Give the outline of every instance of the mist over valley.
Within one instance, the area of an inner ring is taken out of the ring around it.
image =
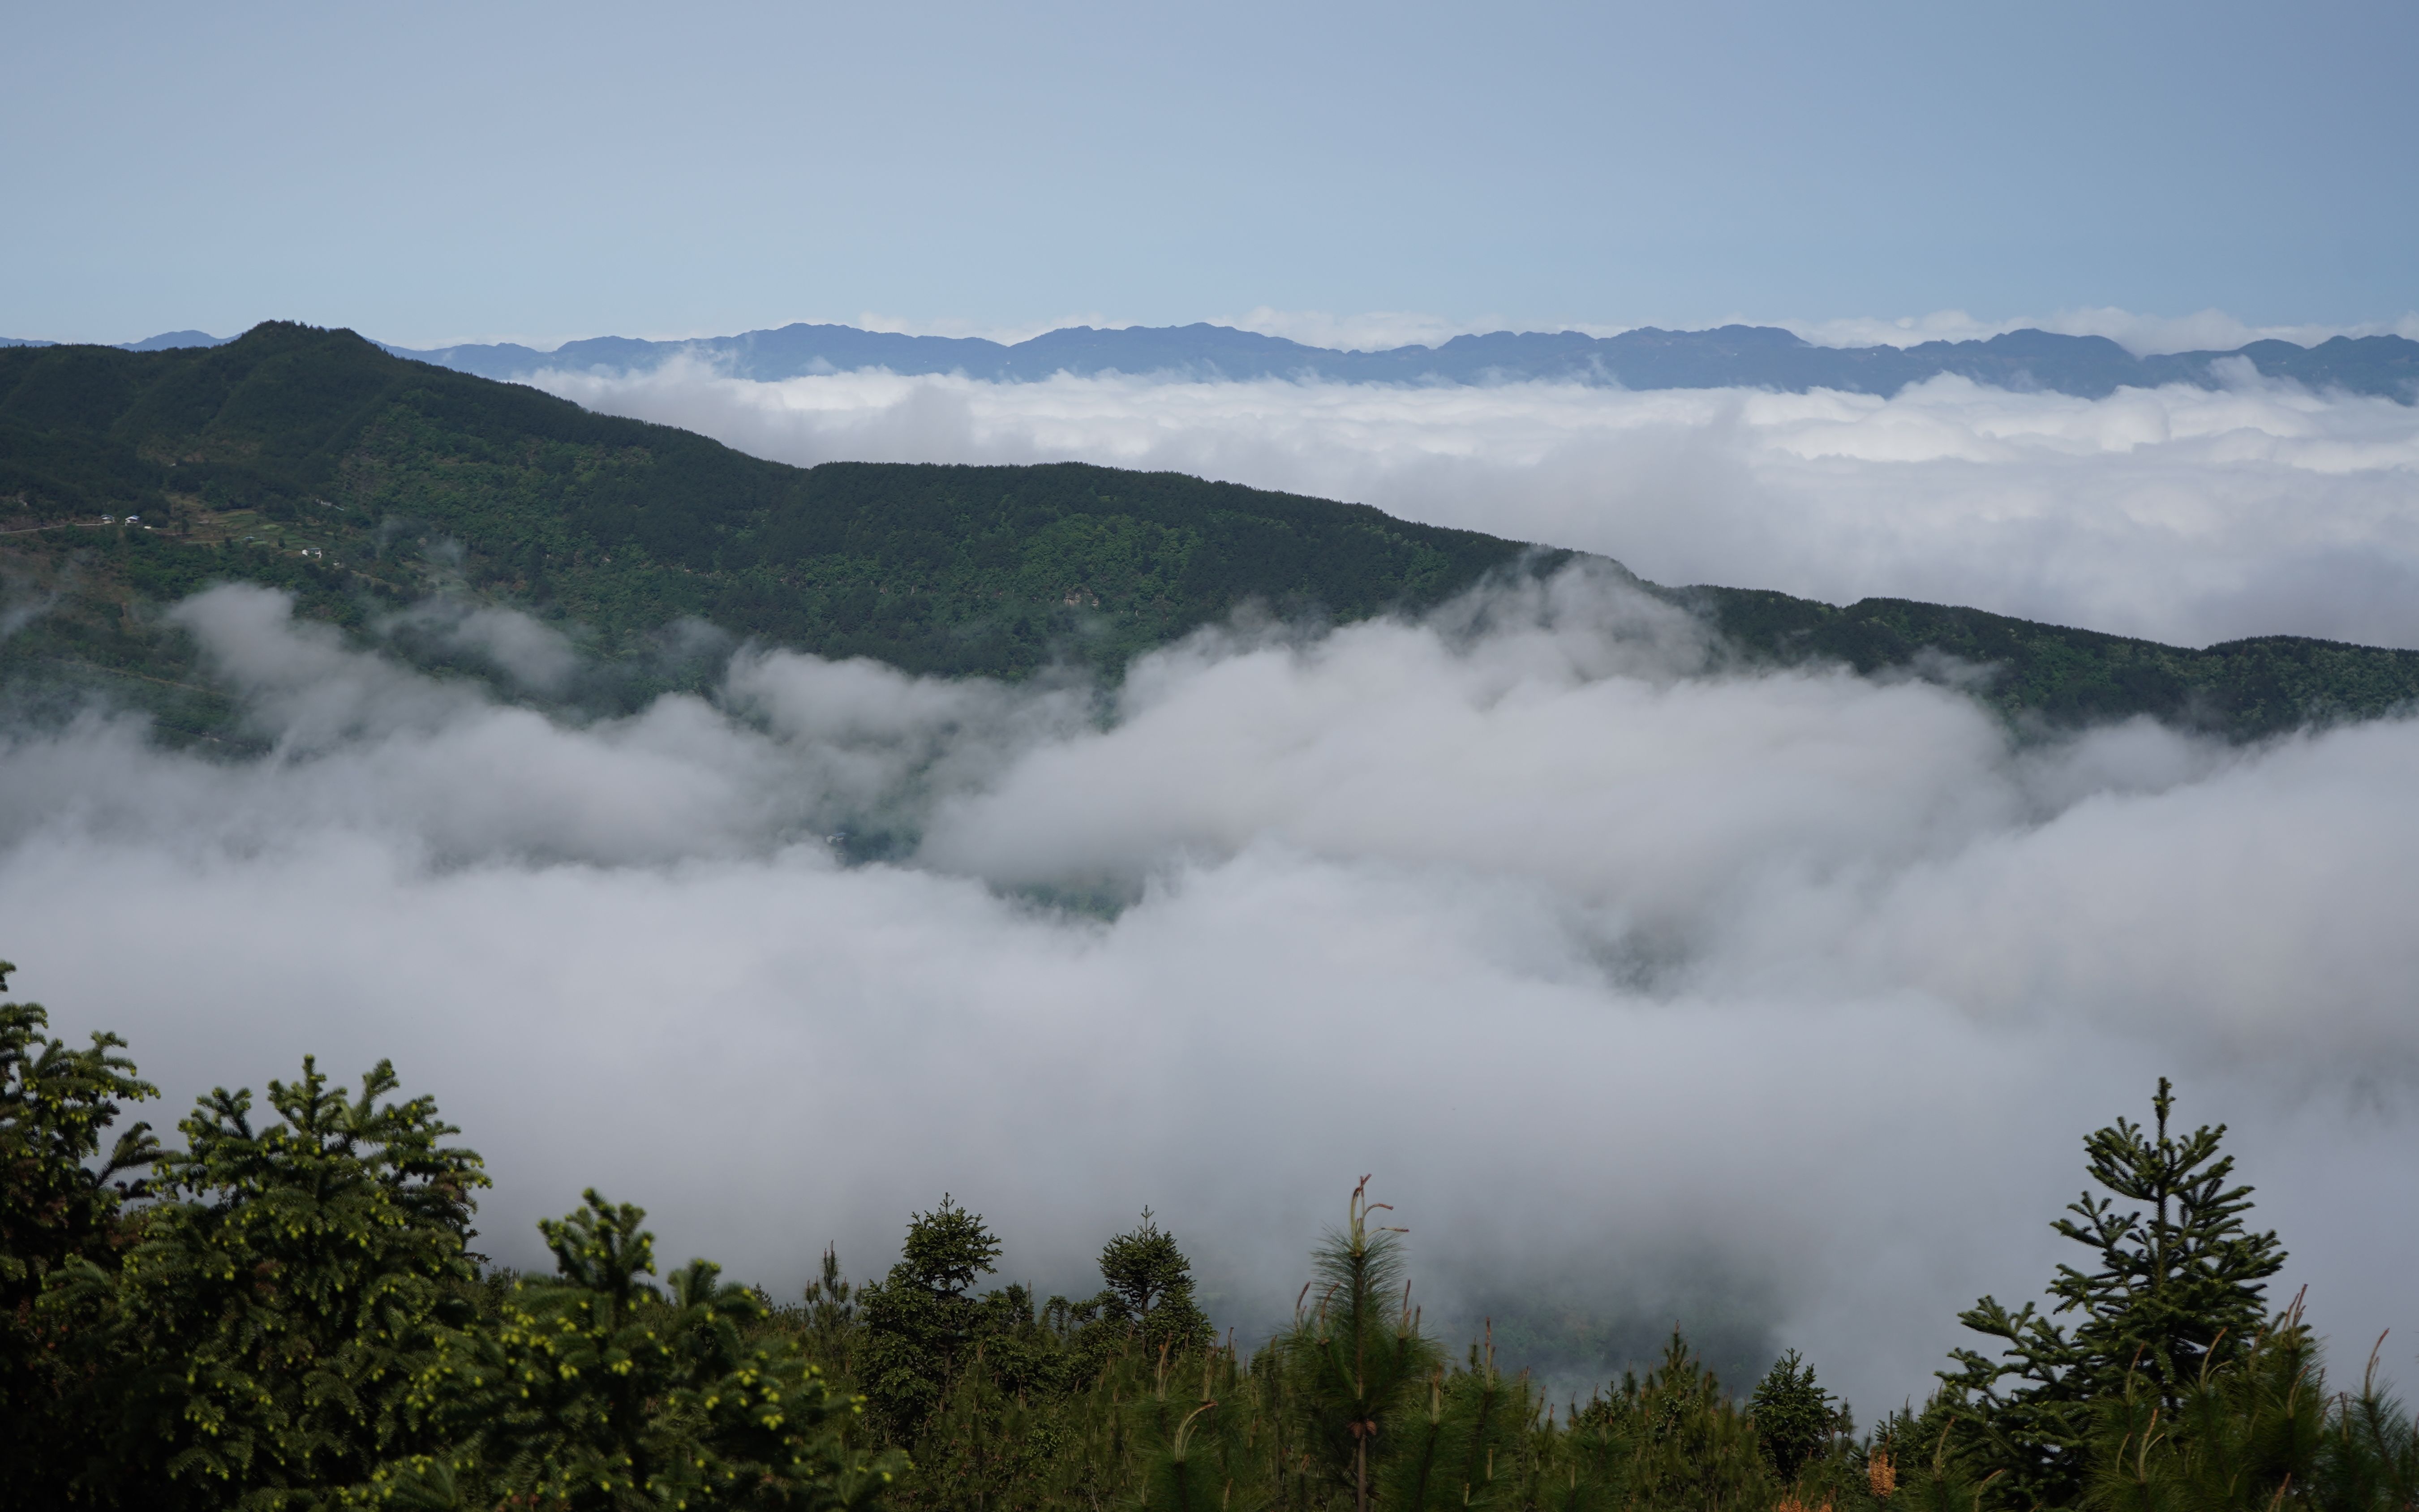
[[[1,409],[19,481],[7,643],[13,713],[0,764],[0,916],[59,1028],[123,1032],[167,1099],[390,1056],[491,1162],[481,1242],[506,1263],[544,1265],[532,1225],[589,1182],[646,1204],[665,1246],[793,1293],[827,1241],[858,1274],[888,1265],[905,1212],[948,1191],[997,1227],[1007,1275],[1073,1294],[1098,1244],[1148,1203],[1187,1245],[1216,1323],[1264,1334],[1287,1314],[1306,1243],[1364,1169],[1404,1218],[1428,1317],[1457,1332],[1501,1319],[1505,1348],[1569,1391],[1649,1354],[1676,1321],[1736,1380],[1795,1346],[1860,1408],[1918,1396],[1975,1295],[2026,1293],[2063,1244],[2044,1226],[2076,1183],[2076,1138],[2177,1075],[2194,1119],[2225,1120],[2321,1327],[2404,1316],[2395,1211],[2407,1211],[2414,842],[2411,655],[2403,646],[2413,410],[2392,399],[2252,383],[2072,398],[1935,379],[1887,396],[1058,378],[1016,385],[871,373],[757,382],[692,363],[532,380],[589,408],[383,357],[351,336],[282,326],[208,351],[20,353]],[[1964,582],[1995,615],[1903,598],[1834,604],[1926,582]],[[688,426],[807,473],[596,411]],[[2349,594],[2327,565],[2358,554],[2376,591]]]
[[[2419,289],[2411,6],[1267,6],[629,4],[300,8],[0,9],[0,1512],[2419,1512]]]

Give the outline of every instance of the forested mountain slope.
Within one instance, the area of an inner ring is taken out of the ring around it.
[[[1335,623],[1434,605],[1495,573],[1552,571],[1573,554],[1394,519],[1371,508],[1158,473],[1065,464],[1024,468],[837,463],[806,470],[760,460],[679,429],[594,414],[540,393],[394,357],[350,332],[270,323],[222,347],[136,353],[90,346],[0,349],[0,562],[9,596],[0,625],[0,670],[19,687],[100,676],[193,731],[215,718],[186,644],[151,611],[213,580],[241,578],[292,588],[306,613],[358,627],[441,586],[524,608],[574,628],[600,658],[639,670],[617,685],[634,698],[684,675],[662,657],[661,631],[683,619],[827,656],[871,656],[919,672],[1018,677],[1057,660],[1116,670],[1131,656],[1256,602],[1284,616]],[[1707,615],[1750,661],[1840,659],[1864,671],[1937,664],[1936,653],[1998,669],[1977,687],[2007,713],[2067,721],[2146,712],[2246,738],[2319,719],[2382,714],[2419,696],[2419,654],[2275,637],[2194,651],[1901,600],[1870,600],[1842,609],[1765,592],[1645,587]]]

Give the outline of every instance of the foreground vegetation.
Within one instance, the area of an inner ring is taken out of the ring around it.
[[[1102,1291],[1083,1300],[976,1288],[1001,1254],[982,1218],[947,1198],[909,1222],[899,1260],[879,1283],[852,1286],[833,1254],[795,1304],[732,1282],[703,1259],[659,1275],[641,1211],[590,1192],[568,1217],[541,1225],[556,1270],[526,1277],[485,1266],[470,1246],[483,1167],[426,1097],[404,1100],[384,1063],[347,1093],[305,1060],[299,1079],[201,1099],[169,1149],[122,1109],[155,1094],[110,1035],[80,1049],[48,1037],[43,1009],[11,1002],[0,1006],[0,1498],[8,1508],[866,1508],[1057,1512],[1974,1512],[2046,1507],[2151,1512],[2411,1509],[2419,1491],[2419,1436],[2371,1368],[2354,1391],[2331,1384],[2297,1303],[2272,1313],[2263,1289],[2285,1257],[2274,1235],[2253,1232],[2217,1129],[2170,1132],[2171,1089],[2162,1081],[2149,1128],[2120,1119],[2086,1140],[2091,1191],[2057,1226],[2083,1250],[2038,1304],[1979,1304],[1963,1317],[1982,1347],[1959,1352],[1922,1408],[1889,1414],[1862,1434],[1793,1350],[1745,1394],[1719,1383],[1676,1333],[1658,1360],[1577,1402],[1550,1403],[1484,1338],[1452,1352],[1424,1329],[1397,1235],[1363,1184],[1317,1252],[1293,1320],[1264,1341],[1223,1339],[1195,1303],[1187,1258],[1149,1214],[1101,1251]]]
[[[49,690],[71,702],[98,681],[188,736],[231,735],[233,709],[158,609],[217,579],[258,580],[294,592],[301,613],[359,631],[383,624],[389,646],[445,665],[446,646],[393,629],[393,612],[435,592],[518,606],[575,631],[612,674],[578,690],[584,702],[632,704],[665,687],[702,686],[709,664],[683,662],[683,622],[833,656],[868,656],[919,672],[1018,677],[1057,661],[1116,673],[1132,656],[1254,604],[1289,619],[1330,624],[1430,607],[1491,577],[1553,571],[1575,554],[1394,519],[1371,508],[1182,477],[1069,464],[1021,468],[840,463],[804,470],[752,458],[689,432],[595,414],[532,390],[393,357],[351,333],[271,322],[223,347],[136,353],[86,346],[0,349],[0,674],[21,699]],[[2273,636],[2193,651],[1945,607],[1877,598],[1841,608],[1765,592],[1640,585],[1706,616],[1748,663],[1843,662],[1860,671],[1932,668],[1944,656],[1996,669],[1976,691],[2012,718],[2067,723],[2143,714],[2242,738],[2395,711],[2419,698],[2419,654]]]

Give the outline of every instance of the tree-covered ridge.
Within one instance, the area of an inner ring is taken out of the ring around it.
[[[1192,479],[1080,466],[1002,468],[836,464],[807,470],[757,460],[685,431],[593,414],[549,396],[391,358],[349,333],[269,325],[223,348],[142,355],[72,347],[0,353],[0,498],[15,529],[132,513],[173,547],[271,544],[372,577],[417,577],[430,540],[458,542],[468,585],[592,627],[613,649],[684,615],[829,656],[870,655],[918,671],[1019,675],[1059,656],[1108,665],[1256,600],[1281,611],[1349,619],[1436,603],[1521,554],[1518,543],[1394,520],[1373,509]],[[31,531],[9,538],[21,557],[88,538]],[[196,568],[226,575],[229,566],[204,555]]]
[[[348,332],[271,323],[223,347],[138,353],[80,346],[0,350],[0,548],[11,591],[0,665],[20,687],[106,671],[174,727],[207,733],[225,720],[185,643],[150,610],[217,579],[250,579],[296,592],[303,614],[354,626],[444,585],[577,626],[593,653],[638,670],[617,686],[633,698],[679,679],[657,637],[683,619],[827,656],[870,656],[917,672],[1019,677],[1058,661],[1116,672],[1131,656],[1256,603],[1281,616],[1333,624],[1431,607],[1490,578],[1553,571],[1574,554],[1390,518],[1376,509],[1189,478],[1072,464],[1011,467],[832,463],[806,470],[760,460],[680,429],[599,415],[540,393],[394,358]],[[1968,664],[1976,690],[2008,714],[2072,722],[2144,713],[2244,739],[2319,720],[2379,716],[2419,699],[2419,654],[2275,636],[2196,651],[1938,606],[1871,599],[1843,609],[1758,590],[1640,586],[1703,614],[1752,665],[1835,659],[1863,671]]]
[[[2120,1119],[2084,1140],[2091,1185],[2055,1227],[2078,1248],[2047,1287],[2049,1311],[1983,1300],[1962,1319],[1980,1338],[1927,1395],[1861,1431],[1798,1351],[1785,1350],[1749,1392],[1721,1383],[1682,1337],[1579,1400],[1552,1401],[1484,1335],[1456,1355],[1425,1326],[1404,1242],[1364,1178],[1310,1261],[1295,1316],[1262,1340],[1222,1339],[1193,1302],[1190,1261],[1150,1215],[1101,1248],[1102,1293],[1085,1302],[981,1285],[1004,1257],[983,1216],[948,1199],[909,1218],[898,1259],[880,1283],[852,1286],[830,1250],[799,1304],[780,1303],[701,1258],[661,1273],[641,1210],[589,1191],[567,1217],[541,1223],[553,1273],[525,1276],[489,1267],[470,1248],[484,1166],[425,1096],[405,1100],[384,1063],[349,1094],[309,1063],[256,1113],[248,1091],[213,1090],[162,1150],[139,1123],[112,1134],[127,1105],[157,1096],[106,1034],[82,1051],[51,1038],[39,1005],[0,1002],[0,1508],[796,1509],[800,1512],[2407,1512],[2419,1503],[2419,1427],[2371,1368],[2356,1389],[2332,1387],[2299,1306],[2265,1294],[2284,1255],[2273,1234],[2254,1232],[2221,1128],[2171,1129],[2173,1088],[2161,1082],[2149,1129]]]
[[[2406,708],[2419,696],[2419,652],[2374,648],[2293,636],[2255,637],[2195,650],[2106,633],[2040,624],[1976,609],[1874,597],[1839,608],[1766,591],[1687,587],[1669,595],[1699,609],[1725,637],[1752,655],[1780,661],[1836,661],[1866,673],[1910,668],[1959,681],[2004,713],[2071,725],[2148,713],[2170,723],[2250,738],[2319,722],[2367,717]]]

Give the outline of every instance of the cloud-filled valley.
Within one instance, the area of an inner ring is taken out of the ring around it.
[[[2224,1119],[2325,1326],[2408,1326],[2411,1097],[2419,1071],[2407,899],[2419,894],[2418,723],[2393,719],[2235,749],[2138,723],[2057,739],[2021,739],[1951,688],[1819,672],[1718,674],[1697,621],[1580,570],[1541,585],[1489,590],[1428,616],[1322,632],[1242,623],[1149,655],[1117,686],[921,681],[876,665],[743,648],[712,699],[670,695],[628,717],[550,717],[291,622],[277,594],[223,586],[177,610],[271,748],[235,761],[161,749],[137,722],[99,714],[0,748],[0,910],[23,980],[69,1030],[117,1027],[171,1100],[289,1072],[304,1051],[346,1073],[392,1055],[411,1088],[433,1090],[499,1178],[481,1224],[500,1259],[536,1259],[531,1225],[593,1182],[653,1209],[665,1246],[793,1288],[827,1239],[860,1273],[886,1264],[906,1211],[950,1191],[997,1222],[1014,1277],[1081,1288],[1087,1251],[1148,1202],[1197,1254],[1221,1322],[1263,1325],[1289,1304],[1306,1246],[1364,1169],[1405,1218],[1432,1318],[1538,1302],[1650,1331],[1683,1316],[1749,1350],[1796,1344],[1867,1411],[1920,1392],[1973,1296],[2032,1294],[2057,1247],[2045,1224],[2080,1183],[2079,1136],[2178,1075],[2188,1119]],[[965,393],[918,383],[848,433],[858,445],[992,446]],[[543,674],[561,652],[542,628],[503,615],[460,639]],[[2394,443],[2322,416],[2280,450],[2301,458]],[[693,381],[687,399],[836,447],[780,405],[751,412]],[[1789,432],[1808,452],[1892,435],[1838,417]],[[1482,427],[1458,473],[1518,475]],[[1321,419],[1317,435],[1402,434],[1384,415]],[[1936,459],[1966,419],[1893,444]],[[2299,400],[2216,395],[2260,415]],[[1306,467],[1307,437],[1265,455]]]
[[[0,1512],[2419,1512],[2419,7],[26,7],[9,16],[0,276]]]
[[[2235,388],[2127,390],[2099,400],[1982,388],[1951,377],[1891,396],[1690,390],[1631,393],[1542,382],[1471,388],[1066,378],[1013,385],[863,372],[753,383],[681,361],[641,375],[545,373],[539,384],[593,409],[695,428],[756,455],[804,464],[832,459],[1011,462],[1071,459],[1179,471],[1367,503],[1406,517],[1610,554],[1652,580],[1764,587],[1841,603],[1873,594],[1974,606],[2007,614],[2193,645],[2275,632],[2419,648],[2419,410],[2383,398],[2313,394],[2247,376]]]

